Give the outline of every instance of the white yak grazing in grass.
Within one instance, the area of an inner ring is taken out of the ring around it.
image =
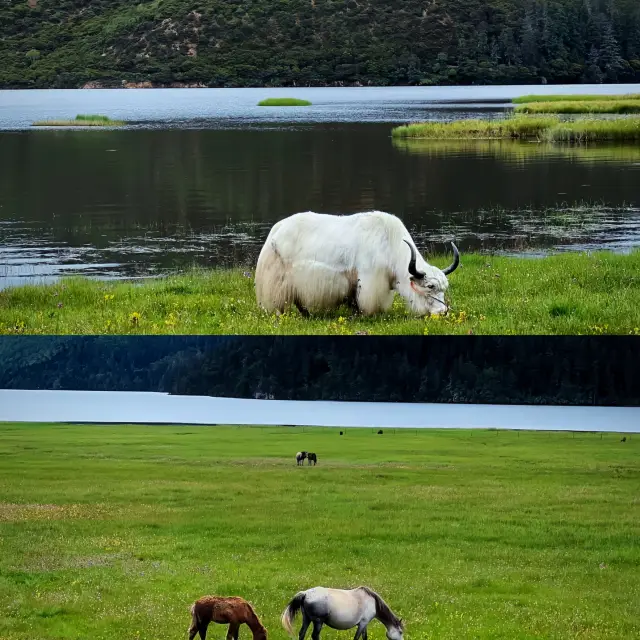
[[[341,216],[309,212],[297,213],[278,222],[272,227],[258,258],[255,282],[258,305],[269,312],[284,311],[293,303],[304,314],[333,309],[346,301],[356,306],[362,314],[369,315],[390,310],[396,291],[403,297],[408,307],[418,316],[446,313],[445,291],[448,287],[447,275],[453,272],[459,264],[459,252],[453,243],[454,262],[443,271],[428,264],[420,254],[402,221],[393,215],[378,210]]]

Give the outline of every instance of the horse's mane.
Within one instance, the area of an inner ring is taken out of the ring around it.
[[[376,605],[376,615],[385,626],[390,625],[396,626],[403,629],[403,625],[402,620],[395,615],[390,608],[382,598],[381,596],[371,589],[365,586],[361,586],[360,588],[373,598],[374,598]]]

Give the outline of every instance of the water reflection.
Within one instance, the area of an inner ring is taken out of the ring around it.
[[[640,145],[628,143],[615,145],[609,144],[590,144],[578,145],[510,140],[438,140],[393,138],[392,143],[398,149],[407,153],[439,158],[455,155],[472,156],[480,158],[492,158],[510,162],[517,162],[527,164],[536,161],[547,161],[553,159],[569,159],[574,162],[591,163],[612,162],[629,163],[640,170]]]

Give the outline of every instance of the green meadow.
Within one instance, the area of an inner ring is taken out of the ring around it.
[[[194,271],[181,275],[138,282],[106,282],[83,278],[65,279],[56,284],[23,286],[0,291],[0,334],[314,334],[379,334],[435,335],[440,334],[607,334],[640,335],[640,250],[627,255],[604,252],[590,254],[568,253],[540,258],[520,258],[461,254],[461,265],[449,278],[450,286],[447,294],[451,310],[447,317],[415,318],[398,295],[389,313],[367,318],[360,316],[345,306],[335,311],[304,318],[295,308],[281,315],[265,313],[257,306],[254,287],[254,273],[240,270]],[[451,256],[428,257],[430,263],[443,268],[451,262]],[[567,220],[550,218],[549,227],[565,224]]]
[[[347,429],[342,437],[336,429],[0,424],[0,639],[77,640],[166,640],[186,637],[190,603],[203,594],[240,595],[252,602],[273,640],[287,640],[278,617],[296,591],[318,585],[348,588],[363,584],[377,590],[406,624],[406,639],[555,640],[631,640],[640,636],[640,435],[598,434],[453,430],[419,431]],[[294,457],[299,449],[317,452],[318,466],[297,468]],[[353,633],[323,629],[322,639],[350,639]],[[374,620],[369,638],[384,640],[384,627]],[[222,638],[227,630],[212,624],[209,637]],[[240,638],[251,638],[244,626]]]

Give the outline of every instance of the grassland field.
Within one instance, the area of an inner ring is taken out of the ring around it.
[[[207,593],[242,595],[252,602],[274,640],[286,640],[278,617],[296,591],[318,585],[349,587],[365,584],[379,591],[397,614],[405,618],[407,640],[445,639],[518,640],[620,640],[640,637],[640,436],[609,434],[451,430],[421,431],[347,429],[342,437],[337,429],[161,426],[33,425],[2,424],[0,430],[0,636],[4,640],[133,640],[186,638],[190,602]],[[316,451],[318,466],[297,468],[294,457],[297,450]],[[369,633],[372,640],[384,640],[384,627],[374,620]],[[353,636],[324,627],[322,638],[334,640]],[[209,636],[223,639],[226,628],[213,625]],[[240,638],[251,638],[243,626]]]
[[[352,335],[412,334],[417,335],[459,334],[521,335],[540,334],[603,334],[640,335],[640,250],[627,255],[605,252],[590,254],[568,253],[537,259],[462,254],[460,267],[449,278],[450,286],[447,294],[451,310],[446,317],[415,318],[398,295],[390,312],[371,317],[356,315],[346,306],[336,311],[305,318],[296,309],[279,316],[263,312],[256,303],[253,273],[240,270],[196,271],[166,278],[136,282],[107,282],[80,278],[64,280],[57,284],[9,288],[0,292],[0,334],[214,334],[263,335],[271,334]],[[429,262],[442,268],[451,262],[451,256],[429,256]]]

